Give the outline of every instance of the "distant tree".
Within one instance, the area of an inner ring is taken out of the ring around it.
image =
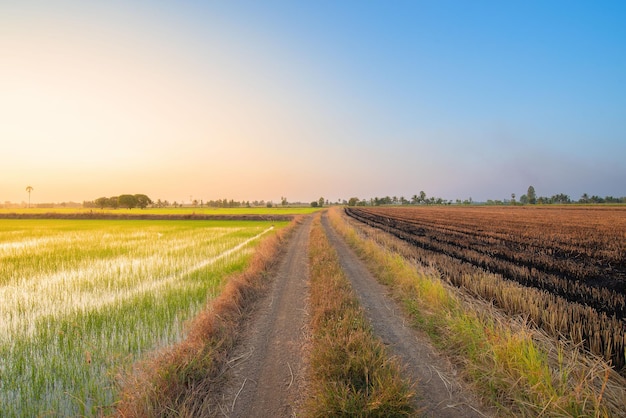
[[[420,191],[418,202],[419,203],[425,203],[426,201],[426,193],[424,191]]]
[[[142,209],[144,209],[149,205],[153,203],[152,201],[147,195],[143,194],[135,194],[134,196],[136,200],[136,205]],[[197,205],[197,200],[196,203]]]
[[[266,205],[267,208],[271,208],[273,207],[273,203],[270,201],[268,201]]]
[[[129,209],[136,207],[138,203],[136,198],[135,195],[125,194],[124,195],[120,195],[118,198],[118,202],[120,207],[125,207]]]
[[[589,201],[589,197],[587,193],[584,193],[579,200],[579,203],[588,203]]]
[[[565,194],[561,193],[560,194],[554,195],[550,198],[550,199],[552,203],[563,204],[571,203],[571,200],[569,196]],[[591,199],[593,200],[593,196]]]
[[[355,197],[351,197],[348,201],[348,206],[356,206],[359,202],[359,198]]]
[[[529,203],[529,199],[527,195],[525,194],[521,196],[520,197],[520,203],[524,204],[528,204]]]
[[[323,207],[325,202],[325,199],[322,197],[321,196],[318,200],[318,205],[319,207]]]
[[[283,206],[287,206],[288,204],[287,198],[285,197],[281,197],[281,205]]]
[[[29,184],[26,188],[27,193],[28,191],[29,199],[28,204],[28,208],[30,208],[31,194],[31,192],[35,189],[31,186]]]
[[[109,206],[109,199],[106,197],[102,197],[98,198],[94,201],[95,205],[101,209],[103,209],[108,206]]]
[[[513,205],[517,204],[516,203],[515,199],[516,195],[517,194],[513,193],[511,195],[511,204]]]
[[[312,206],[310,207],[317,208],[319,206],[319,202],[317,201],[312,201],[310,205]]]
[[[536,204],[537,202],[537,198],[535,190],[533,186],[531,184],[528,188],[526,196],[527,196],[528,202],[528,203],[532,204]]]

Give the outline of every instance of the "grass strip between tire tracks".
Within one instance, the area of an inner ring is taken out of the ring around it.
[[[309,257],[310,267],[310,295],[312,334],[312,343],[310,367],[312,393],[305,405],[306,415],[314,417],[338,416],[384,417],[414,416],[416,412],[412,404],[413,393],[408,383],[402,380],[397,362],[389,357],[381,341],[375,338],[352,289],[339,264],[338,258],[322,229],[318,215],[313,223],[310,239]]]
[[[396,298],[401,301],[417,327],[426,331],[437,345],[453,357],[462,368],[465,378],[489,403],[497,408],[499,416],[560,416],[610,417],[625,416],[624,405],[626,390],[625,380],[600,359],[571,347],[565,342],[556,342],[526,323],[504,319],[484,303],[466,304],[434,274],[425,268],[421,270],[398,254],[373,240],[361,237],[345,220],[338,209],[331,209],[328,214],[333,226],[365,262],[380,282],[391,287]]]

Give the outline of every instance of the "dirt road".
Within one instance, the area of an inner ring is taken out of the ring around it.
[[[231,367],[228,378],[229,384],[224,393],[220,409],[225,416],[236,417],[288,417],[296,415],[296,409],[305,384],[305,357],[304,349],[307,333],[306,306],[308,275],[308,260],[307,253],[312,217],[308,216],[297,228],[290,240],[268,295],[259,302],[258,310],[248,323],[243,341],[230,360]]]
[[[297,229],[289,243],[269,294],[260,302],[258,310],[250,321],[242,343],[231,359],[228,379],[229,383],[223,392],[220,409],[224,416],[237,417],[286,417],[299,415],[298,405],[306,389],[307,289],[308,276],[307,253],[312,217],[310,215]],[[322,223],[331,242],[338,252],[341,265],[351,282],[376,334],[381,337],[393,355],[399,357],[404,366],[407,376],[414,382],[424,416],[437,417],[479,417],[487,415],[480,412],[475,401],[464,392],[450,364],[435,351],[427,341],[427,337],[416,332],[407,326],[398,306],[386,294],[386,289],[378,283],[354,253],[330,226],[327,218],[323,215]]]
[[[482,417],[488,415],[478,409],[478,402],[467,394],[459,381],[451,364],[438,354],[429,342],[427,336],[416,331],[408,326],[399,306],[388,294],[386,287],[379,284],[363,263],[331,226],[326,216],[322,216],[322,221],[326,234],[338,253],[340,263],[352,286],[373,328],[375,334],[381,338],[391,353],[400,359],[408,378],[415,384],[419,402],[419,407],[423,409],[423,416],[434,417]]]

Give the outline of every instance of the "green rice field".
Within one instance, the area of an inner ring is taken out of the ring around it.
[[[134,362],[152,351],[180,340],[185,334],[185,322],[194,317],[207,301],[219,294],[228,274],[243,269],[256,244],[263,237],[284,226],[287,222],[247,221],[197,221],[0,219],[0,417],[60,416],[91,416],[109,412],[116,399],[119,376]]]

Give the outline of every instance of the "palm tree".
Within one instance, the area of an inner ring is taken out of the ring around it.
[[[29,185],[29,186],[26,187],[26,191],[27,191],[29,195],[29,199],[28,206],[30,209],[30,200],[31,192],[33,191],[33,187]]]

